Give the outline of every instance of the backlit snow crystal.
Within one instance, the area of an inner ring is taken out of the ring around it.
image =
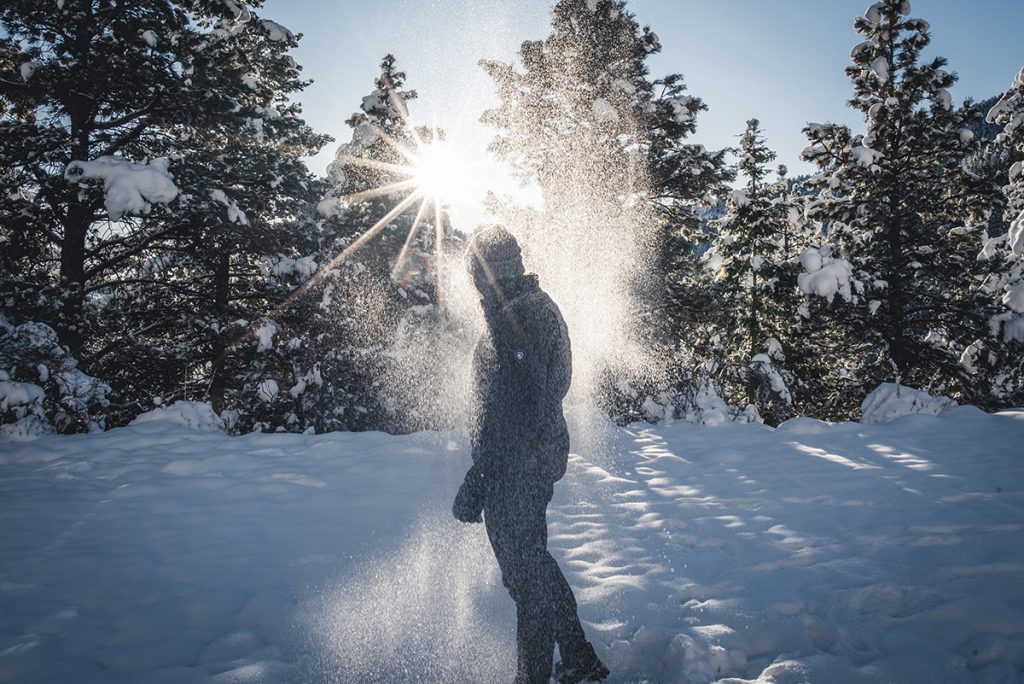
[[[613,105],[606,99],[600,98],[595,100],[592,106],[592,110],[595,120],[600,123],[614,122],[619,120],[619,116]]]

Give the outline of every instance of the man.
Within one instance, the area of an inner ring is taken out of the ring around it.
[[[473,367],[476,406],[472,449],[473,463],[456,497],[452,513],[463,522],[481,522],[481,514],[505,584],[517,608],[517,684],[546,684],[551,676],[554,645],[557,641],[562,659],[555,671],[558,682],[601,681],[609,673],[584,635],[572,590],[547,548],[546,507],[552,496],[554,483],[565,474],[570,441],[561,406],[571,380],[571,355],[566,326],[556,305],[539,286],[537,275],[526,275],[518,243],[501,225],[478,229],[469,242],[468,267],[481,297],[487,327],[475,349]]]

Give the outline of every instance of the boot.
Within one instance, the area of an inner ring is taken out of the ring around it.
[[[583,681],[602,682],[609,674],[609,670],[592,650],[591,656],[580,662],[570,662],[560,661],[555,667],[555,681],[559,684],[576,684]]]

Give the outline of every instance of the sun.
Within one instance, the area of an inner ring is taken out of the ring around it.
[[[470,187],[475,184],[470,172],[470,162],[454,145],[443,140],[437,140],[425,143],[413,154],[409,168],[414,189],[426,199],[444,204],[449,204],[464,200]]]
[[[379,130],[374,133],[399,154],[405,163],[390,163],[353,156],[345,158],[346,163],[386,171],[399,179],[340,199],[345,203],[355,203],[374,197],[406,193],[404,197],[373,226],[327,264],[327,270],[332,269],[349,258],[388,226],[400,215],[418,203],[413,222],[394,264],[394,272],[401,273],[410,254],[410,249],[427,217],[433,214],[433,223],[437,234],[434,240],[436,256],[440,260],[444,216],[459,208],[480,203],[478,197],[481,187],[481,175],[468,150],[453,144],[436,128],[411,129],[411,143],[401,142]]]
[[[484,198],[488,192],[507,187],[512,178],[497,166],[479,141],[456,135],[460,143],[455,143],[436,127],[416,127],[409,125],[409,139],[400,140],[375,127],[372,133],[396,152],[400,162],[390,163],[354,155],[343,158],[343,163],[384,171],[396,180],[336,199],[339,205],[354,204],[375,197],[401,197],[387,213],[342,251],[318,268],[312,278],[295,290],[279,308],[283,309],[375,238],[400,216],[415,207],[415,217],[392,266],[392,277],[398,280],[408,268],[413,246],[422,229],[428,229],[432,221],[435,234],[432,241],[435,252],[435,263],[441,263],[443,257],[444,227],[447,223],[458,229],[457,223],[477,225],[486,213]],[[409,123],[405,104],[391,93],[395,109]]]

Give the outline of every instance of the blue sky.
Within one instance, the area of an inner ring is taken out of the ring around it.
[[[867,7],[869,0],[633,0],[626,6],[660,36],[664,51],[650,60],[651,75],[681,71],[691,92],[704,99],[711,109],[702,114],[693,140],[714,149],[735,144],[747,118],[760,118],[770,144],[795,173],[810,169],[797,158],[805,143],[801,129],[807,121],[846,121],[857,127],[860,123],[844,105],[852,90],[844,72],[850,49],[858,40],[851,21]],[[544,38],[549,30],[551,0],[319,0],[268,0],[261,14],[306,35],[294,56],[316,82],[300,95],[306,118],[317,131],[329,133],[338,140],[309,162],[312,169],[322,174],[337,144],[350,138],[345,121],[372,87],[382,55],[393,52],[421,97],[410,106],[413,123],[462,129],[482,138],[487,134],[476,122],[480,112],[495,101],[490,81],[476,65],[478,58],[513,59],[522,40]],[[925,56],[944,55],[961,80],[953,90],[954,99],[989,97],[1005,89],[1024,63],[1024,48],[1019,35],[1024,22],[1024,0],[976,0],[970,3],[945,0],[912,0],[913,15],[930,21],[933,41]]]

